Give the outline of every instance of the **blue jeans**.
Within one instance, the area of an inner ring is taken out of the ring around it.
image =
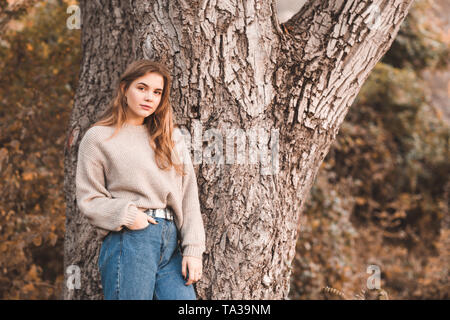
[[[103,240],[99,256],[98,263],[105,300],[196,300],[195,292],[192,284],[186,286],[187,279],[184,279],[181,272],[182,260],[181,248],[178,242],[176,226],[174,222],[163,218],[154,218],[159,224],[151,224],[142,230],[132,230],[125,228],[118,232],[110,232]]]

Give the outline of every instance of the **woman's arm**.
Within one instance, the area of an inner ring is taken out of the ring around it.
[[[82,214],[84,214],[92,225],[111,231],[120,231],[125,226],[129,227],[133,225],[139,210],[133,202],[127,199],[113,198],[109,191],[105,188],[105,181],[104,168],[102,155],[96,144],[96,140],[95,135],[88,131],[83,138],[80,144],[78,152],[78,158],[76,174],[76,194],[77,204]]]
[[[129,227],[133,225],[139,210],[133,202],[126,199],[113,198],[109,192],[105,187],[104,175],[103,168],[94,160],[82,154],[79,154],[76,176],[76,192],[77,204],[80,210],[87,218],[91,224],[107,230],[116,231],[120,231],[125,226]]]
[[[189,152],[184,142],[184,138],[183,136],[180,143],[181,145],[181,150],[184,169],[188,175],[182,177],[182,197],[183,223],[180,230],[181,236],[181,245],[183,253],[183,256],[193,256],[201,259],[205,248],[205,233],[201,213],[198,192],[197,180]]]

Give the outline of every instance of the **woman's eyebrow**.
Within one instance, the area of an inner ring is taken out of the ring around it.
[[[141,84],[145,86],[146,87],[148,87],[148,85],[142,82],[141,82],[137,84]],[[162,89],[161,88],[157,88],[154,90],[158,90],[162,91]]]

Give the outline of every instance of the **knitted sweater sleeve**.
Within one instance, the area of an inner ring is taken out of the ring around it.
[[[76,174],[76,194],[77,204],[80,210],[92,225],[111,231],[120,231],[125,226],[130,227],[134,222],[137,214],[139,210],[133,202],[126,199],[114,198],[112,196],[105,186],[104,161],[102,157],[94,134],[88,131],[85,135],[80,143],[78,154],[78,158]]]
[[[182,200],[183,222],[180,232],[181,234],[181,245],[183,253],[183,256],[192,256],[201,258],[205,248],[205,233],[201,213],[198,192],[197,180],[189,152],[184,142],[184,138],[182,138],[180,142],[181,155],[184,169],[187,174],[182,179]]]

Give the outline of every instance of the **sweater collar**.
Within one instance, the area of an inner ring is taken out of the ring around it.
[[[122,126],[122,128],[127,130],[128,131],[142,132],[147,130],[146,125],[146,124],[139,125],[135,125],[127,123],[124,123]]]

